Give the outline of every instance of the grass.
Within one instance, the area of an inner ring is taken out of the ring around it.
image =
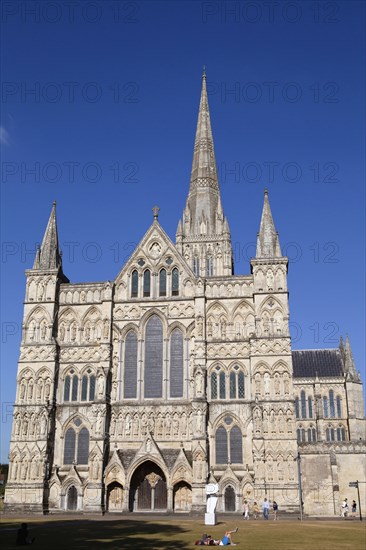
[[[176,516],[163,519],[155,519],[150,516],[107,516],[103,517],[66,517],[44,516],[19,517],[3,516],[0,525],[0,549],[5,550],[15,548],[16,531],[22,521],[27,522],[31,535],[37,538],[32,548],[37,549],[57,550],[90,549],[154,550],[193,549],[195,540],[201,537],[202,533],[208,532],[215,538],[220,538],[226,529],[232,529],[239,525],[239,531],[234,537],[234,542],[244,550],[300,550],[304,549],[319,550],[366,550],[366,523],[355,520],[346,520],[320,521],[307,519],[302,522],[284,519],[277,522],[260,520],[244,522],[239,516],[227,518],[214,527],[205,526],[202,520]]]

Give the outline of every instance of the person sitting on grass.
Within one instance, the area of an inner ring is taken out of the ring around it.
[[[20,528],[17,533],[16,544],[16,546],[21,546],[30,545],[34,543],[35,538],[30,539],[27,523],[22,523]]]
[[[236,527],[236,529],[232,531],[226,531],[224,536],[221,540],[215,541],[215,543],[222,546],[229,545],[236,545],[232,540],[232,533],[237,533],[238,529],[238,527]]]
[[[238,528],[234,529],[236,530],[230,531],[226,531],[224,537],[221,539],[216,540],[211,537],[211,535],[204,534],[201,539],[200,539],[195,542],[195,545],[222,545],[220,546],[229,545],[236,545],[232,540],[232,533],[236,533],[238,530]]]

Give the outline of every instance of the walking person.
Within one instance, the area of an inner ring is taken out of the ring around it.
[[[249,504],[247,500],[245,500],[244,503],[244,510],[243,515],[245,520],[249,520]]]
[[[272,507],[274,514],[274,521],[278,520],[278,505],[276,501],[273,501],[272,506]]]
[[[257,520],[258,516],[259,516],[260,510],[258,503],[255,501],[253,504],[253,516],[254,520]]]
[[[263,505],[262,503],[263,518],[266,520],[270,519],[269,518],[269,511],[270,507],[269,502],[266,497],[265,499],[264,497]]]
[[[348,515],[348,510],[349,512],[348,505],[348,501],[346,497],[342,503],[341,508],[341,517],[347,517]]]

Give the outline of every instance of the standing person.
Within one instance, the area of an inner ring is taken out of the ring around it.
[[[357,505],[355,500],[352,501],[352,506],[351,511],[352,509],[352,514],[355,518],[357,511]]]
[[[244,503],[244,510],[243,515],[245,520],[249,520],[249,504],[247,500],[245,500]]]
[[[263,517],[266,520],[270,519],[269,518],[269,511],[270,507],[269,502],[266,497],[265,499],[264,497],[263,505],[262,503]]]
[[[278,520],[278,505],[276,501],[274,500],[272,504],[272,506],[274,514],[274,519],[275,521]]]
[[[260,510],[259,506],[256,501],[255,501],[253,505],[253,516],[254,520],[256,520],[260,512]]]
[[[347,517],[348,515],[348,501],[346,497],[342,503],[341,508],[341,517]]]

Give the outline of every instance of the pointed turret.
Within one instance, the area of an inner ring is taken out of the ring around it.
[[[40,249],[38,247],[34,264],[32,269],[51,270],[55,270],[62,269],[62,257],[59,248],[56,215],[56,202],[53,202],[53,204],[51,212]]]
[[[344,359],[345,371],[349,377],[353,379],[357,377],[357,373],[355,367],[353,355],[348,335],[346,335],[346,342],[344,352]]]
[[[260,230],[257,236],[256,258],[278,258],[282,257],[279,241],[279,237],[274,224],[270,206],[268,196],[268,191],[265,189],[264,198],[264,202],[260,226]]]
[[[204,70],[202,77],[202,85],[191,173],[189,192],[183,216],[182,223],[178,224],[176,239],[177,248],[191,264],[197,276],[232,275],[232,251],[229,226],[223,212],[221,201],[217,172],[206,85],[206,74]]]

